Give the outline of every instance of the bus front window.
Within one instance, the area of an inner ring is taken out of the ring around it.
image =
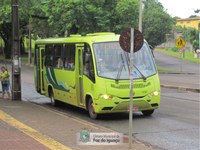
[[[129,57],[129,53],[124,52],[121,48],[119,44],[119,42],[106,42],[104,43],[97,43],[93,44],[94,53],[96,62],[96,69],[98,76],[113,79],[129,79],[129,63],[130,65]],[[157,72],[156,71],[151,52],[146,42],[144,42],[144,44],[140,50],[138,52],[134,53],[134,65],[135,65],[133,73],[134,78],[145,78],[155,74]]]

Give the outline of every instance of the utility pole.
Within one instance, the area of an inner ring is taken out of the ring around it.
[[[11,45],[12,49],[12,100],[21,100],[21,65],[20,52],[20,48],[19,31],[19,18],[18,9],[19,5],[18,4],[18,0],[12,0],[12,47]]]
[[[200,22],[198,25],[199,37],[199,50],[200,48]],[[193,11],[196,13],[199,13],[200,11],[200,9],[198,9]]]
[[[139,0],[139,31],[142,32],[142,0]]]
[[[31,30],[31,20],[30,16],[32,15],[29,15],[29,23],[28,27],[29,31],[29,51],[28,55],[29,53],[28,58],[28,64],[31,65],[32,63],[32,43]]]

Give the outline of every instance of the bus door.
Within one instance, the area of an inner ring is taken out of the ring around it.
[[[35,54],[36,60],[35,58],[36,62],[36,89],[39,93],[44,94],[44,68],[43,64],[44,58],[44,46],[39,46],[38,49],[37,47],[35,52],[37,53]]]
[[[77,69],[78,73],[78,81],[77,86],[78,84],[77,89],[78,105],[83,106],[84,106],[84,98],[83,93],[84,93],[83,89],[84,91],[83,86],[83,55],[84,45],[82,44],[78,44],[77,46],[76,44],[76,48],[78,51],[78,71]]]

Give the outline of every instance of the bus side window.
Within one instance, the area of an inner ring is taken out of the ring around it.
[[[53,67],[54,66],[53,62],[54,64],[54,59],[53,55],[54,57],[53,49],[53,45],[51,44],[47,44],[45,47],[45,66],[49,67]]]
[[[61,54],[62,46],[61,44],[56,44],[58,45],[54,45],[54,67],[60,69],[63,67],[63,62]]]
[[[67,70],[74,70],[75,65],[74,60],[73,58],[67,58],[65,59],[64,68]]]
[[[72,70],[72,72],[75,68],[75,44],[67,44],[65,45],[63,51],[64,49],[64,57],[63,55],[64,59],[64,69],[67,70]]]
[[[85,44],[84,49],[83,59],[84,71],[84,75],[85,75],[90,78],[94,83],[95,81],[94,68],[92,56],[90,48],[88,44]]]

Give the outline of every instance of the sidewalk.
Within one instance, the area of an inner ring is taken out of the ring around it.
[[[20,150],[25,149],[32,150],[44,150],[49,149],[58,150],[62,149],[71,150],[103,150],[128,150],[128,140],[127,136],[123,136],[124,142],[122,145],[89,145],[91,146],[86,145],[82,146],[77,144],[77,136],[83,129],[87,129],[89,132],[102,133],[109,133],[114,131],[80,119],[68,115],[45,107],[28,102],[21,101],[17,101],[3,100],[0,97],[0,150],[6,149],[7,150]],[[153,148],[146,145],[134,139],[133,141],[132,149],[143,150],[152,150]]]
[[[159,73],[160,80],[161,86],[161,87],[172,88],[183,90],[194,92],[196,92],[200,93],[200,74],[177,74],[173,73],[175,74],[165,73]]]
[[[35,140],[34,140],[30,137],[21,132],[15,128],[11,126],[0,120],[0,149],[3,150],[20,150],[24,149],[29,150],[48,150],[48,148],[47,148]]]

